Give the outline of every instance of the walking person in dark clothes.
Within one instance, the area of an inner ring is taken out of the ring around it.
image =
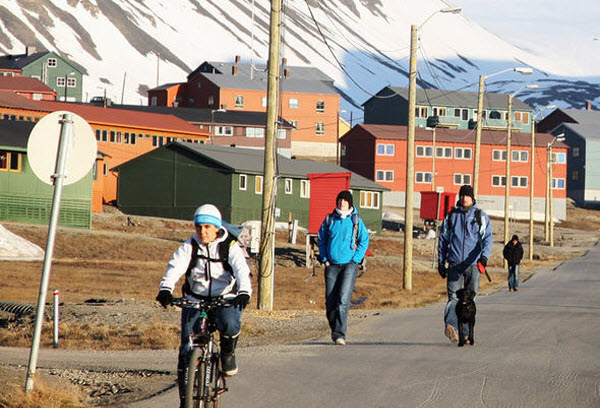
[[[519,264],[522,259],[523,255],[523,249],[521,244],[517,235],[513,235],[512,239],[504,247],[503,252],[503,256],[506,260],[508,264],[508,285],[509,291],[518,291],[519,283]]]

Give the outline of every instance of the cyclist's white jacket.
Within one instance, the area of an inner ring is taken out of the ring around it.
[[[222,227],[222,235],[209,244],[202,244],[196,233],[182,244],[174,253],[167,266],[166,271],[160,283],[159,290],[168,290],[172,292],[177,282],[186,272],[190,263],[192,248],[191,240],[195,239],[198,243],[199,249],[197,253],[201,256],[208,256],[211,260],[199,257],[188,278],[189,286],[194,294],[201,296],[218,296],[231,293],[236,294],[252,294],[250,275],[250,269],[242,250],[236,242],[229,247],[229,264],[233,270],[233,274],[224,269],[223,264],[219,261],[218,244],[227,238],[228,232]],[[194,298],[188,295],[189,300]]]

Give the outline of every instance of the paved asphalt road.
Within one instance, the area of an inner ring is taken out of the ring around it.
[[[271,348],[239,350],[240,373],[229,381],[230,391],[222,396],[220,407],[260,408],[355,407],[381,408],[411,407],[600,407],[600,246],[595,246],[586,256],[569,261],[553,271],[538,273],[522,285],[518,294],[505,291],[477,299],[478,311],[475,335],[476,345],[459,348],[443,336],[443,304],[419,309],[386,311],[379,316],[351,327],[347,347],[335,346],[327,339]],[[151,400],[130,405],[134,408],[178,406],[176,391],[172,390]]]

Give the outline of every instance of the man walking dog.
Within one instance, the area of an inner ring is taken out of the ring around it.
[[[463,287],[477,293],[479,288],[480,272],[477,264],[481,263],[485,269],[491,252],[493,240],[491,223],[487,214],[477,207],[473,189],[470,185],[464,185],[460,188],[458,201],[456,205],[446,216],[442,224],[439,236],[438,257],[438,272],[442,278],[447,278],[447,288],[448,300],[444,312],[445,335],[453,342],[458,341],[458,322],[455,308],[458,301],[456,292]],[[468,327],[465,327],[464,335],[469,336]]]

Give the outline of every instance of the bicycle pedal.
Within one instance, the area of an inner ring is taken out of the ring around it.
[[[228,391],[228,388],[226,387],[222,387],[217,390],[217,395],[220,395]]]

